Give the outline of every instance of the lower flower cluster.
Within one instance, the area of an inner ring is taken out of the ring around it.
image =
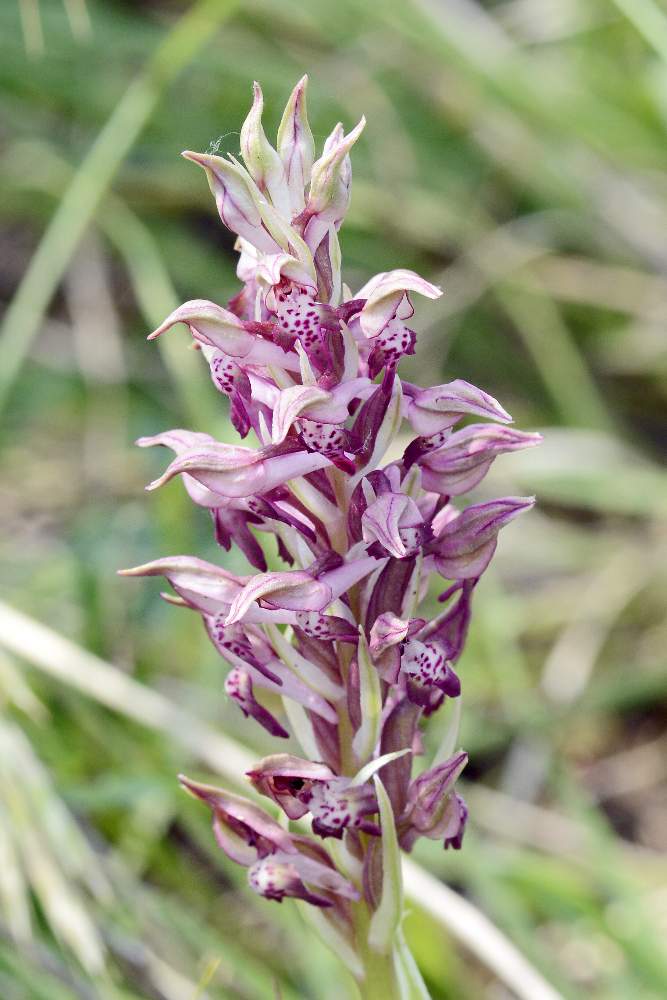
[[[391,850],[410,850],[420,836],[460,849],[468,813],[455,784],[467,761],[465,752],[450,753],[413,777],[413,760],[423,755],[419,724],[462,691],[457,665],[463,651],[475,588],[495,552],[500,529],[532,506],[533,498],[509,497],[466,504],[461,498],[478,485],[497,456],[538,444],[539,435],[520,432],[495,398],[460,378],[425,390],[398,377],[400,357],[415,352],[416,336],[408,326],[414,293],[436,299],[441,290],[405,268],[380,274],[355,293],[342,284],[338,232],[349,201],[351,172],[349,152],[364,122],[347,135],[336,125],[317,161],[306,114],[304,77],[290,96],[274,149],[262,129],[262,93],[256,84],[253,106],[240,134],[244,167],[233,157],[185,153],[205,170],[223,223],[236,233],[242,291],[224,307],[200,299],[186,303],[165,319],[153,338],[184,322],[209,365],[214,386],[229,399],[231,419],[242,438],[252,433],[258,447],[224,445],[205,433],[176,429],[139,440],[141,447],[164,446],[175,456],[150,490],[179,477],[194,503],[210,511],[216,540],[225,551],[236,543],[254,571],[240,576],[189,554],[163,558],[124,572],[134,576],[164,576],[174,592],[166,599],[200,614],[211,641],[229,667],[224,689],[243,714],[290,747],[261,760],[246,776],[252,789],[284,814],[281,823],[249,799],[182,777],[183,787],[210,807],[217,844],[231,859],[247,868],[250,888],[271,900],[291,896],[324,909],[335,933],[354,947],[355,906],[371,914],[371,939],[388,948],[396,928]],[[443,577],[442,612],[431,620],[420,614],[433,576]],[[267,541],[272,538],[286,569],[270,571]],[[310,821],[312,836],[294,832],[289,823]]]

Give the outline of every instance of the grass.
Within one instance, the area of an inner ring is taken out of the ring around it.
[[[436,844],[421,845],[415,860],[475,903],[565,998],[655,1000],[667,984],[664,737],[667,699],[664,426],[667,383],[665,14],[649,0],[457,2],[285,2],[3,4],[0,10],[0,182],[9,195],[0,208],[2,333],[0,337],[2,512],[0,599],[30,618],[0,635],[0,995],[13,999],[339,997],[339,968],[294,906],[270,907],[248,895],[239,872],[214,849],[205,817],[178,792],[173,775],[186,768],[214,779],[229,739],[254,757],[268,748],[261,733],[243,724],[222,698],[220,665],[193,617],[161,604],[151,584],[117,581],[115,569],[161,554],[188,550],[216,559],[205,517],[191,510],[177,483],[146,499],[141,492],[160,459],[132,447],[134,437],[179,424],[228,435],[225,412],[183,336],[147,347],[143,337],[179,300],[204,295],[223,302],[235,289],[233,242],[217,223],[205,185],[177,153],[216,141],[234,151],[254,75],[263,80],[270,126],[295,79],[309,71],[315,136],[321,141],[332,117],[350,123],[366,112],[368,131],[356,151],[354,197],[342,243],[351,287],[391,266],[411,266],[446,288],[442,301],[420,305],[417,316],[420,351],[405,370],[418,383],[465,376],[499,397],[523,427],[543,430],[544,448],[498,462],[487,491],[537,492],[540,504],[529,520],[503,538],[496,570],[480,585],[475,624],[463,666],[466,686],[462,739],[472,758],[467,777],[473,824],[464,852],[444,855]],[[502,996],[493,968],[434,919],[435,895],[412,909],[405,929],[435,1000]],[[96,687],[71,652],[59,673],[42,669],[32,622],[39,622],[116,667],[119,689],[104,674]],[[427,737],[434,750],[443,734],[437,721]],[[230,553],[225,565],[242,572],[242,557]],[[176,703],[183,715],[158,714]]]

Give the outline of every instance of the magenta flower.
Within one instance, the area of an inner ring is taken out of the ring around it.
[[[162,558],[123,572],[131,576],[163,576],[173,590],[164,599],[197,613],[227,668],[223,689],[244,715],[280,740],[291,739],[300,752],[273,753],[248,772],[251,790],[284,815],[282,824],[250,800],[182,777],[182,785],[212,810],[215,836],[225,854],[247,869],[250,888],[270,899],[296,898],[322,908],[323,931],[366,989],[374,962],[396,974],[396,996],[427,995],[397,945],[402,902],[398,845],[409,851],[419,836],[441,841],[444,847],[460,848],[468,812],[455,784],[468,758],[463,750],[412,777],[413,757],[422,755],[421,722],[462,691],[458,664],[465,645],[475,587],[494,554],[500,529],[533,505],[533,498],[512,497],[468,503],[463,496],[479,484],[497,456],[539,444],[540,436],[512,429],[510,416],[492,396],[461,379],[427,389],[400,380],[397,365],[418,346],[410,322],[414,297],[438,298],[439,288],[407,268],[375,275],[354,294],[343,284],[338,234],[352,193],[350,152],[363,131],[364,120],[347,133],[337,124],[317,158],[306,112],[306,77],[292,91],[273,147],[262,127],[263,96],[258,84],[239,140],[243,161],[190,151],[183,156],[204,169],[223,224],[237,236],[239,291],[227,304],[193,299],[172,312],[152,335],[152,340],[181,322],[189,328],[240,436],[257,442],[231,446],[201,432],[177,429],[139,439],[141,447],[166,446],[175,456],[148,490],[179,478],[195,505],[209,511],[220,547],[238,546],[255,572],[236,576],[217,563],[185,555]],[[443,611],[432,620],[423,609],[431,577],[444,578]],[[413,432],[408,447],[386,458],[402,427]],[[309,822],[313,836],[295,832],[288,824]],[[262,544],[271,537],[286,568],[276,569],[274,547]]]
[[[370,822],[366,817],[377,812],[377,802],[374,790],[368,783],[356,784],[350,779],[338,776],[324,764],[308,761],[286,754],[279,754],[263,759],[248,775],[257,791],[273,799],[290,819],[297,819],[306,814],[311,813],[313,831],[323,837],[332,836],[340,839],[346,829],[358,829],[371,834],[379,835],[380,831],[376,823]]]
[[[220,847],[233,861],[248,868],[248,881],[251,888],[260,895],[279,901],[288,896],[301,899],[320,907],[338,907],[346,915],[345,900],[358,900],[359,892],[335,868],[328,855],[320,848],[313,848],[299,837],[291,835],[259,808],[241,797],[181,776],[179,780],[186,790],[206,803],[212,809],[214,834]]]

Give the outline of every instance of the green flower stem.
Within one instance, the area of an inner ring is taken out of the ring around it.
[[[364,969],[364,979],[358,984],[362,1000],[401,1000],[401,993],[393,955],[378,953],[371,948],[368,942],[369,928],[372,915],[363,901],[355,907],[355,934],[358,952]]]

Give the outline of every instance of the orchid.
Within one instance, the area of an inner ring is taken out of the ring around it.
[[[509,497],[470,504],[461,498],[481,481],[497,456],[538,444],[539,436],[512,429],[510,416],[492,396],[461,379],[424,389],[400,379],[398,362],[416,349],[416,335],[409,327],[415,295],[435,299],[441,289],[408,269],[379,273],[355,293],[343,285],[338,232],[350,201],[351,151],[363,131],[364,120],[346,134],[339,123],[329,135],[317,160],[307,116],[305,76],[290,95],[274,148],[262,127],[263,94],[255,83],[253,105],[241,131],[241,161],[188,151],[182,155],[204,170],[223,224],[237,236],[239,293],[224,307],[205,300],[189,301],[170,314],[150,338],[185,323],[209,366],[214,386],[230,400],[230,417],[245,445],[220,443],[206,433],[178,429],[139,439],[141,447],[164,446],[175,454],[151,490],[179,477],[195,505],[209,509],[220,547],[238,546],[256,572],[240,576],[190,555],[170,556],[121,572],[134,576],[164,576],[174,592],[165,599],[199,614],[216,650],[229,667],[223,688],[242,713],[288,747],[259,761],[248,773],[249,788],[284,815],[282,824],[257,803],[183,776],[182,786],[211,809],[217,843],[230,858],[247,869],[251,890],[279,902],[289,895],[322,910],[318,927],[354,972],[365,997],[427,995],[415,969],[400,946],[401,898],[399,849],[410,851],[419,836],[440,840],[445,848],[460,849],[468,812],[455,784],[468,759],[463,750],[412,775],[414,759],[423,754],[420,727],[426,717],[461,696],[461,680],[455,667],[465,644],[475,587],[494,554],[500,529],[533,505],[533,498]],[[421,611],[432,576],[444,578],[443,612],[432,620]],[[272,535],[287,569],[269,570],[272,557],[261,542]],[[413,434],[401,455],[394,445],[403,427]],[[310,821],[310,836],[289,827]]]

